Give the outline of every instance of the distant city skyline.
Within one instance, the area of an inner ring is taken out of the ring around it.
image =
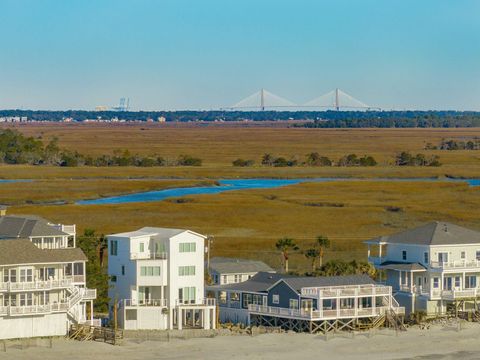
[[[244,0],[240,1],[210,0],[98,0],[0,0],[0,109],[64,110],[69,109],[93,110],[97,106],[117,106],[121,97],[129,98],[131,110],[217,109],[230,106],[262,88],[296,103],[304,103],[338,87],[368,105],[387,109],[480,110],[480,0],[335,0]]]

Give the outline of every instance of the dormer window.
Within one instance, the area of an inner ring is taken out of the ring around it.
[[[429,260],[429,257],[428,252],[424,252],[424,263],[427,264],[428,264]]]
[[[461,259],[464,260],[465,260],[466,256],[466,255],[465,251],[462,251],[461,254]]]
[[[404,250],[402,252],[402,260],[405,261],[407,260],[407,252],[408,251]]]

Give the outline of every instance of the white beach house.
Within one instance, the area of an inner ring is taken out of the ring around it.
[[[181,329],[185,327],[207,329],[216,327],[215,299],[206,299],[204,295],[204,268],[205,236],[189,230],[147,227],[135,231],[110,235],[108,239],[109,255],[108,270],[110,277],[110,286],[111,309],[118,304],[118,324],[125,329]]]
[[[75,225],[53,224],[39,217],[27,216],[10,216],[2,215],[0,219],[0,339],[66,335],[71,323],[93,323],[93,301],[96,297],[96,290],[86,289],[85,263],[87,259],[81,249],[75,247]]]
[[[480,299],[480,232],[444,222],[432,222],[422,226],[402,232],[387,236],[383,236],[365,242],[368,246],[368,259],[378,270],[383,270],[386,284],[393,287],[395,297],[400,304],[404,306],[408,312],[423,311],[430,315],[442,315],[450,311],[480,311],[476,301]]]

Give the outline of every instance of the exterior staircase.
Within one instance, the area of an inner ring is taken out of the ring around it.
[[[404,324],[403,317],[398,315],[393,309],[389,309],[391,310],[386,311],[385,316],[386,321],[389,326],[397,330],[403,331],[407,330]]]

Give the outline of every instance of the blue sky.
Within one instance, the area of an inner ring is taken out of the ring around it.
[[[368,104],[385,108],[480,110],[480,1],[472,0],[148,0],[0,0],[0,109],[92,109],[98,105],[115,105],[120,97],[130,97],[132,109],[162,110],[167,109],[207,109],[231,105],[263,87],[274,93],[300,104],[338,87]]]

